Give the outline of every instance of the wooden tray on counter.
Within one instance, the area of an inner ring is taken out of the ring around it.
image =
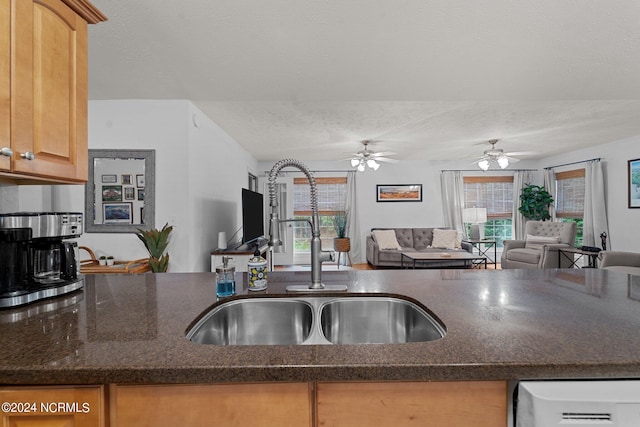
[[[148,258],[139,259],[130,261],[114,261],[114,266],[100,265],[93,251],[88,247],[80,245],[79,250],[85,250],[91,258],[80,261],[80,272],[83,274],[113,274],[117,273],[122,274],[135,274],[144,273],[150,271],[150,267]]]

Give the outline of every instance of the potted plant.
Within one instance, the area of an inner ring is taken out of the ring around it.
[[[169,237],[173,227],[165,224],[161,230],[154,229],[146,230],[138,229],[137,236],[144,244],[150,255],[149,260],[150,267],[153,272],[166,272],[168,268],[169,258],[169,254],[165,252],[169,243]]]
[[[552,218],[549,212],[549,207],[553,202],[553,197],[546,190],[543,186],[528,184],[522,189],[520,197],[520,206],[518,209],[521,214],[526,218],[532,220],[547,220]]]
[[[106,259],[106,264],[109,266],[113,266],[115,261],[113,256],[109,255]]]
[[[336,236],[334,239],[334,250],[337,252],[349,252],[350,248],[350,238],[346,236],[348,220],[348,215],[346,211],[339,211],[341,212],[336,212],[333,218],[333,223],[336,230]]]
[[[100,266],[104,266],[107,265],[107,257],[103,255],[99,257],[99,264]]]

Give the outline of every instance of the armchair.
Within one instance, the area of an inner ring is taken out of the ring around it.
[[[640,275],[640,253],[616,251],[602,251],[599,253],[600,263],[600,268],[613,270],[629,274]]]
[[[528,221],[525,226],[525,240],[505,240],[501,260],[501,269],[508,269],[526,268],[533,269],[556,268],[569,268],[571,263],[569,259],[559,259],[558,248],[573,247],[577,230],[574,222]]]

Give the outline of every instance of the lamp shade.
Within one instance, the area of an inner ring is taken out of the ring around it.
[[[485,223],[487,220],[487,208],[464,208],[463,211],[463,223],[469,223],[474,224]]]

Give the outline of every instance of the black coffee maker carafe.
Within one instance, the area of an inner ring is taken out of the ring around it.
[[[31,240],[31,229],[25,228],[18,228],[16,229],[0,229],[0,295],[15,294],[28,290],[30,276],[29,259],[29,244]]]
[[[78,249],[77,242],[68,240],[82,235],[82,213],[15,213],[13,214],[0,214],[0,308],[13,307],[46,298],[50,298],[77,290],[83,287],[84,281],[79,272]]]

